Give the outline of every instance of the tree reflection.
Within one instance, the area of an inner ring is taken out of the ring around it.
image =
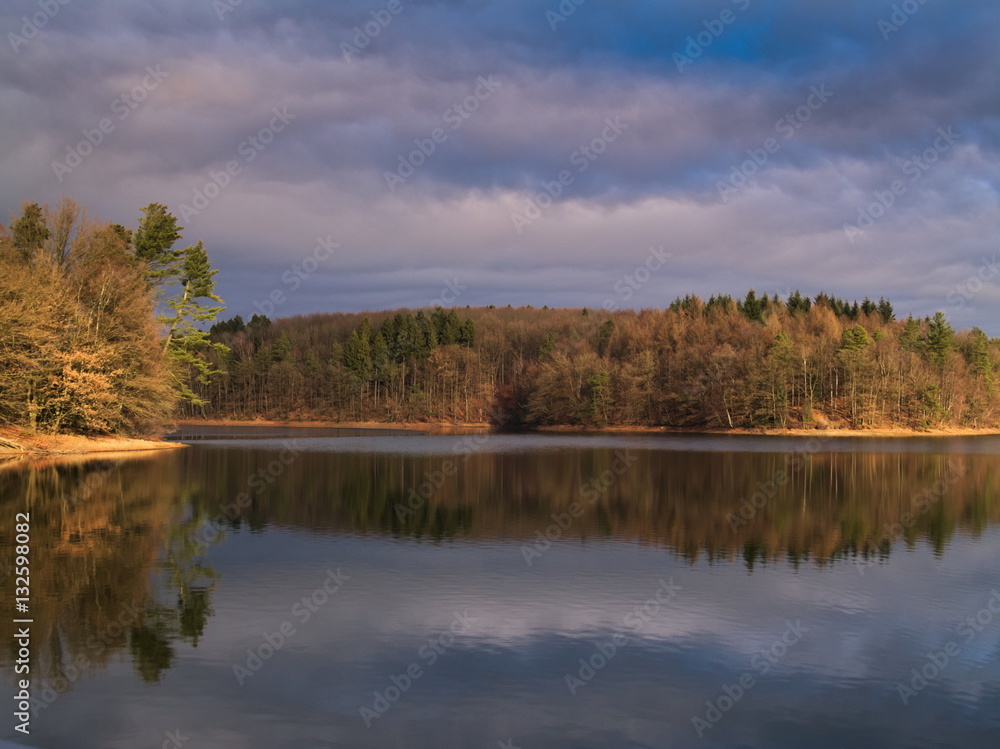
[[[184,517],[190,504],[174,480],[176,466],[167,455],[132,454],[99,459],[67,458],[0,465],[0,510],[6,517],[23,510],[31,513],[32,638],[43,646],[33,649],[32,672],[43,675],[42,687],[49,687],[49,701],[71,688],[85,671],[104,666],[128,652],[141,679],[155,683],[174,660],[174,642],[185,641],[196,647],[212,614],[210,602],[217,575],[202,559],[207,546],[199,532],[205,514]],[[12,642],[9,620],[0,623],[0,636]],[[0,558],[7,558],[12,551],[7,538],[0,541]],[[0,664],[8,672],[12,659],[7,652],[0,654]]]

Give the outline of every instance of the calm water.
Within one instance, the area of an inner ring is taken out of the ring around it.
[[[1000,741],[1000,438],[821,440],[737,437],[434,435],[268,429],[228,430],[188,432],[182,451],[0,465],[0,575],[3,581],[0,662],[3,704],[13,704],[12,518],[27,508],[32,518],[32,684],[37,702],[30,738],[17,734],[8,706],[0,736],[38,747],[744,747],[997,747]]]

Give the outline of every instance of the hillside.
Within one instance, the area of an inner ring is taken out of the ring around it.
[[[847,302],[821,293],[812,299],[795,292],[787,300],[750,293],[740,301],[727,296],[677,299],[666,309],[608,311],[497,307],[321,314],[275,320],[256,315],[247,324],[239,317],[214,325],[210,339],[228,348],[228,353],[209,352],[225,375],[195,389],[205,405],[186,408],[185,417],[397,422],[489,422],[502,426],[641,426],[720,429],[979,429],[1000,427],[995,379],[1000,359],[1000,344],[977,329],[956,333],[941,312],[930,318],[897,320],[890,301]]]

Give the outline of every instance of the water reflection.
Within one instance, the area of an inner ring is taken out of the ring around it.
[[[654,450],[648,441],[495,436],[464,451],[466,437],[378,437],[378,448],[355,435],[342,440],[206,442],[166,453],[0,465],[0,513],[32,510],[35,671],[56,696],[41,713],[38,746],[153,746],[178,724],[205,746],[494,746],[511,736],[517,746],[850,745],[978,745],[1000,728],[997,620],[966,644],[952,669],[922,692],[916,711],[900,703],[893,685],[956,635],[955,625],[987,604],[996,576],[998,457],[983,448],[923,451],[800,451]],[[747,670],[758,679],[751,697],[700,741],[691,721]],[[600,675],[572,694],[564,678],[619,631],[630,638]],[[368,728],[359,714],[414,662],[423,670],[418,684]],[[295,626],[287,644],[241,684],[232,674],[288,621]],[[766,675],[752,664],[799,618],[810,629]],[[303,622],[294,607],[343,567],[344,587]],[[448,629],[456,611],[476,619],[431,665],[421,649]],[[628,617],[669,579],[681,589],[635,628]],[[12,654],[2,649],[0,670],[12,677]],[[0,541],[0,565],[12,555],[6,537]],[[12,641],[10,620],[0,622],[0,637]]]
[[[1000,517],[996,496],[1000,456],[971,453],[725,452],[670,452],[633,446],[537,450],[537,438],[491,438],[488,449],[454,453],[461,438],[443,438],[436,453],[313,451],[307,439],[269,448],[207,449],[175,454],[177,476],[212,477],[193,500],[200,511],[228,526],[261,530],[272,524],[332,533],[370,533],[438,541],[460,538],[538,543],[616,539],[663,547],[687,559],[743,560],[748,568],[785,557],[795,565],[809,559],[821,564],[844,558],[887,558],[896,540],[911,545],[924,538],[941,554],[956,531],[976,534]],[[247,507],[232,507],[241,494]],[[291,463],[276,462],[276,453]]]
[[[49,705],[58,695],[73,688],[87,671],[107,666],[128,652],[138,674],[147,682],[156,682],[173,661],[174,640],[196,644],[211,613],[209,602],[215,575],[201,558],[206,545],[190,541],[200,525],[198,511],[188,495],[171,481],[171,465],[150,452],[88,458],[69,458],[0,464],[0,513],[9,518],[19,511],[31,512],[31,605],[33,645],[31,671],[51,689],[42,701]],[[6,584],[14,555],[10,537],[0,542],[0,556]],[[14,624],[7,618],[0,620],[0,639],[11,641]],[[8,669],[13,664],[6,651],[0,651],[0,664]]]

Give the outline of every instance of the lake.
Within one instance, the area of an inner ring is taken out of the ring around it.
[[[31,512],[31,736],[14,731],[15,626],[6,604],[0,628],[5,713],[1,737],[37,747],[673,747],[997,747],[1000,739],[1000,438],[795,438],[764,436],[439,434],[294,428],[187,428],[180,450],[0,463],[0,569],[5,603],[14,599],[14,513]]]

